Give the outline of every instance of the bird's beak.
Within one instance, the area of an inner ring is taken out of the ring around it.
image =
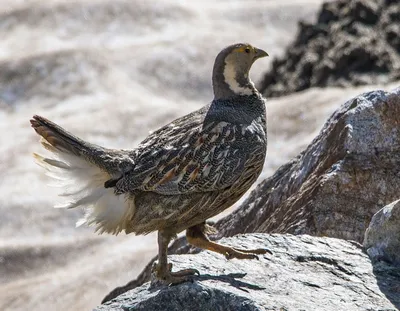
[[[255,57],[256,59],[264,57],[269,56],[268,53],[261,49],[255,48]]]

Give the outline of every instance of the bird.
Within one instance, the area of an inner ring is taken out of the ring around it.
[[[169,285],[184,282],[199,274],[198,270],[191,268],[173,272],[172,264],[168,262],[167,244],[185,229],[188,243],[196,247],[220,253],[228,259],[256,259],[258,255],[268,253],[267,249],[242,249],[220,244],[209,239],[212,228],[206,221],[231,206],[243,196],[260,175],[266,158],[267,140],[266,101],[256,88],[248,75],[254,61],[269,54],[247,43],[235,43],[221,50],[215,59],[212,75],[213,100],[201,108],[177,119],[154,131],[134,149],[111,149],[90,143],[76,136],[44,117],[35,114],[30,121],[32,127],[41,137],[41,145],[50,152],[47,157],[34,153],[35,161],[47,170],[49,175],[57,180],[63,192],[59,194],[66,198],[66,202],[54,207],[67,208],[83,207],[86,213],[76,224],[94,226],[96,232],[116,235],[122,232],[143,235],[157,231],[158,251],[158,262],[154,268],[156,279]]]

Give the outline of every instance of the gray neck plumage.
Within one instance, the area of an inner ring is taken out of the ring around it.
[[[252,95],[257,93],[255,88],[248,75],[249,68],[243,68],[234,64],[234,63],[227,58],[226,59],[216,60],[213,70],[213,76],[212,80],[214,93],[214,99],[228,99],[238,95]]]

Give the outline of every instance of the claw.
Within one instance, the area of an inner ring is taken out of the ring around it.
[[[170,272],[172,276],[178,276],[176,277],[183,276],[200,275],[200,272],[196,269],[185,269],[175,272]]]
[[[157,265],[153,266],[153,273],[154,271],[156,277],[160,282],[170,286],[190,281],[190,282],[194,282],[194,277],[195,275],[199,276],[200,272],[196,269],[186,269],[174,272],[171,271],[173,266],[171,263],[169,263],[166,270],[162,269],[161,268],[161,267]]]
[[[256,254],[260,255],[268,253],[272,254],[272,252],[267,249],[262,248],[258,249],[253,249],[251,250],[234,248],[232,247],[227,250],[224,254],[224,255],[228,260],[233,258],[244,259],[255,259],[259,260],[259,258]]]
[[[273,255],[273,252],[268,249],[262,248],[263,249],[258,249],[254,250],[254,253],[260,254],[264,254],[268,253],[272,255]]]

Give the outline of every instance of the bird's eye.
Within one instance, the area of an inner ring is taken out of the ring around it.
[[[250,53],[250,48],[248,47],[246,47],[245,50],[246,53]]]

